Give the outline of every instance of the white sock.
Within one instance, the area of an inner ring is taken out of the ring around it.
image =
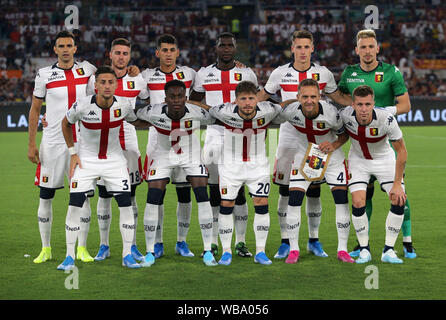
[[[66,217],[65,225],[66,233],[66,245],[67,247],[66,256],[70,256],[74,259],[76,258],[75,253],[75,247],[78,236],[80,216],[82,209],[78,207],[69,205]]]
[[[281,239],[288,239],[287,223],[286,219],[288,206],[289,197],[287,196],[283,196],[279,194],[278,205],[277,213],[278,215],[280,229]]]
[[[78,235],[78,246],[81,246],[86,247],[87,245],[87,241],[89,229],[90,229],[91,213],[90,201],[88,197],[87,197],[84,202],[80,215],[80,225],[79,223],[80,229]]]
[[[144,214],[144,225],[146,245],[146,251],[154,253],[154,247],[156,235],[156,231],[158,220],[159,205],[157,205],[146,203]]]
[[[42,245],[42,247],[51,247],[50,241],[51,237],[51,232],[53,216],[52,209],[52,203],[53,199],[44,199],[40,198],[38,210],[37,214],[38,216],[38,223],[39,229]]]
[[[109,246],[109,235],[112,215],[111,204],[112,198],[106,198],[98,197],[97,208],[97,212],[98,224],[100,236],[100,244],[103,245]]]
[[[213,217],[213,222],[212,239],[212,243],[218,245],[219,229],[219,215],[220,207],[218,206],[212,206],[211,209],[212,209]]]
[[[292,206],[288,205],[287,214],[287,220],[286,218],[287,224],[288,236],[290,244],[290,251],[295,250],[300,250],[298,242],[299,238],[299,233],[301,221],[301,206]]]
[[[321,218],[322,211],[321,202],[319,197],[308,197],[307,195],[306,200],[306,212],[308,223],[309,238],[318,238],[318,235]]]
[[[232,214],[219,214],[219,219],[218,217],[219,224],[218,229],[219,227],[219,232],[220,240],[222,247],[222,252],[226,252],[232,253],[231,246],[232,239],[233,233],[233,227],[234,223],[233,219]]]
[[[409,242],[407,243],[412,242],[412,240],[411,236],[403,236],[403,242]]]
[[[164,210],[164,206],[163,204],[158,206],[158,220],[156,230],[156,234],[155,243],[163,243],[163,226]]]
[[[256,213],[254,217],[253,225],[256,243],[256,255],[260,252],[265,252],[265,250],[266,242],[270,225],[270,218],[269,213],[264,214],[260,214]]]
[[[131,205],[126,207],[119,207],[120,215],[120,220],[119,218],[121,237],[122,235],[123,246],[122,257],[124,257],[131,253],[131,248],[136,227],[134,217],[134,213]]]
[[[361,247],[365,247],[368,245],[369,239],[369,228],[368,219],[366,213],[365,212],[360,217],[352,215],[352,220],[355,230],[359,244]]]
[[[337,251],[347,251],[347,245],[349,236],[350,224],[350,214],[348,204],[335,204],[336,210],[336,223],[338,238],[338,246]]]
[[[198,219],[201,231],[204,248],[204,251],[210,251],[211,249],[212,238],[213,222],[212,210],[209,201],[206,201],[197,203],[198,209]]]
[[[246,242],[245,238],[246,234],[248,219],[248,206],[246,202],[242,205],[236,205],[234,206],[233,215],[234,219],[235,235],[235,242],[236,244],[240,242],[246,243]]]
[[[135,226],[133,236],[132,245],[136,245],[136,233],[138,222],[138,209],[136,200],[136,196],[132,196],[134,197],[131,197],[131,206],[133,214],[134,224]]]
[[[385,226],[386,228],[385,245],[390,247],[394,246],[400,230],[404,219],[404,214],[398,215],[394,213],[390,210],[387,216]]]
[[[192,208],[192,204],[191,202],[185,203],[178,202],[177,207],[177,241],[179,242],[186,241],[187,236],[190,226],[191,212]]]

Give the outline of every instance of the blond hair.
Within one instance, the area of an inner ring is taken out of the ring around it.
[[[370,29],[366,29],[358,32],[356,38],[356,42],[360,41],[359,40],[359,39],[366,38],[374,38],[376,41],[376,34],[374,30]]]

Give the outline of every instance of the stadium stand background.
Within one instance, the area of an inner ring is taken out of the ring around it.
[[[295,29],[304,28],[313,32],[315,39],[314,61],[328,67],[338,80],[344,67],[359,61],[354,51],[356,31],[364,28],[364,1],[307,1],[272,0],[258,1],[243,0],[239,1],[140,1],[98,0],[68,2],[62,1],[18,1],[0,0],[1,8],[0,19],[0,104],[31,101],[34,77],[37,69],[55,62],[52,39],[64,26],[65,16],[64,9],[67,4],[77,5],[80,13],[79,30],[74,30],[77,37],[78,51],[75,58],[81,60],[86,59],[97,66],[109,63],[108,54],[111,41],[117,37],[126,37],[133,42],[131,63],[143,69],[157,66],[158,62],[155,56],[156,37],[163,33],[172,33],[178,38],[180,50],[179,64],[197,69],[215,62],[214,46],[216,37],[221,31],[231,31],[238,36],[238,60],[253,68],[258,75],[260,84],[264,85],[271,71],[276,67],[291,61],[290,36]],[[397,65],[403,73],[410,96],[446,97],[446,6],[439,0],[421,1],[407,0],[403,1],[373,1],[380,11],[378,37],[381,47],[380,60]]]

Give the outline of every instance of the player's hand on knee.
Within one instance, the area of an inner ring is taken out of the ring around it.
[[[128,72],[129,76],[133,77],[137,76],[140,72],[140,70],[136,65],[132,65],[128,67]]]
[[[32,146],[34,147],[29,147],[28,152],[28,159],[33,163],[39,164],[38,163],[40,162],[39,155],[39,151],[36,146]]]
[[[391,202],[393,205],[402,206],[405,204],[406,200],[406,195],[404,190],[401,185],[397,185],[397,186],[394,185],[389,193],[389,198]]]

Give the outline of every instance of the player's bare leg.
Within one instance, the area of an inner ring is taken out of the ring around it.
[[[197,203],[198,209],[198,219],[200,226],[202,237],[204,249],[203,262],[208,266],[213,266],[218,265],[211,251],[212,234],[213,224],[213,217],[208,195],[207,190],[208,181],[207,177],[188,177],[189,181],[193,189]]]
[[[154,250],[156,234],[156,231],[158,223],[158,217],[159,207],[162,202],[166,186],[169,180],[168,178],[164,179],[149,181],[148,183],[148,187],[146,205],[144,215],[144,225],[146,244],[146,252],[147,252],[141,265],[144,267],[150,267],[155,261]]]

